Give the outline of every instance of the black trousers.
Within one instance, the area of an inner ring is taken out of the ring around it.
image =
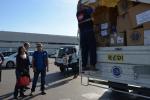
[[[78,63],[72,63],[71,66],[72,66],[73,74],[76,75],[79,73],[79,68]]]
[[[15,71],[16,77],[16,83],[14,91],[14,97],[17,97],[19,92],[20,92],[20,95],[23,95],[24,94],[23,89],[24,87],[19,86],[18,83],[18,79],[20,78],[21,74],[21,72],[17,70]]]
[[[66,76],[69,76],[69,63],[68,65],[64,65],[65,70],[64,70],[63,74]]]
[[[94,31],[91,31],[87,32],[80,32],[80,42],[81,50],[82,62],[82,66],[85,67],[87,66],[88,58],[89,55],[90,59],[90,64],[95,66],[97,57],[96,56],[96,41],[94,33]]]

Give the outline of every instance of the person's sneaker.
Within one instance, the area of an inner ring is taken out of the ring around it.
[[[31,92],[30,95],[30,96],[34,96],[33,95],[34,92]]]
[[[46,94],[43,90],[41,93],[41,95],[45,95]]]

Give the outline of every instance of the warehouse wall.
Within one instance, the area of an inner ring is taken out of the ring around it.
[[[0,51],[16,51],[19,45],[20,47],[23,43],[24,42],[30,42],[31,46],[30,50],[35,50],[35,46],[37,45],[34,45],[38,42],[42,42],[44,45],[44,47],[47,51],[52,52],[58,48],[65,45],[77,45],[78,43],[78,41],[76,37],[70,36],[64,36],[56,35],[42,34],[28,33],[16,32],[0,31]]]

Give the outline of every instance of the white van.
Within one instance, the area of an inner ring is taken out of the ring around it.
[[[79,55],[78,57],[79,53],[79,47],[77,46],[64,46],[60,48],[57,50],[55,61],[54,64],[59,67],[61,72],[63,72],[65,70],[65,66],[63,64],[63,57],[65,53],[70,54],[72,53],[73,49],[76,49],[77,53],[76,51],[77,55],[77,58],[75,59],[79,59]],[[69,66],[70,68],[72,67],[70,66]]]

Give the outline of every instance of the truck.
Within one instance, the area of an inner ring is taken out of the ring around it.
[[[127,46],[113,46],[101,47],[97,47],[97,52],[96,50],[97,56],[97,60],[96,69],[97,67],[98,71],[82,71],[82,58],[80,55],[79,60],[79,66],[81,78],[81,84],[86,86],[90,85],[94,83],[94,85],[106,85],[108,90],[109,89],[110,89],[116,92],[119,92],[129,94],[136,96],[150,99],[149,95],[150,93],[150,45],[139,45],[131,46],[125,45]],[[137,2],[150,4],[150,1],[148,0],[132,0],[130,1],[135,1]],[[82,4],[88,5],[87,3],[89,0],[83,0]],[[87,81],[85,83],[84,80],[86,77]],[[80,52],[81,50],[83,48],[80,48]],[[149,12],[150,10],[150,9],[148,10]],[[100,1],[102,0],[98,0]]]

